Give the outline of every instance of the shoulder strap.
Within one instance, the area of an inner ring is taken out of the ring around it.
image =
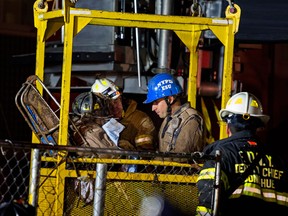
[[[192,112],[186,112],[186,114],[182,116],[182,118],[180,118],[179,119],[178,127],[174,129],[172,141],[169,146],[169,148],[170,150],[175,148],[176,141],[180,133],[183,126],[184,125],[185,125],[187,121],[191,121],[190,120],[195,118],[196,121],[198,121],[202,128],[203,124],[203,123],[201,119],[197,114],[198,113],[194,111]],[[185,121],[182,121],[184,117]],[[181,115],[179,116],[180,117],[181,117]]]

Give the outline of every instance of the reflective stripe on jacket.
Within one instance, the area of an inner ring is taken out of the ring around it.
[[[244,131],[233,134],[231,137],[217,141],[207,146],[204,151],[205,154],[215,155],[216,150],[220,150],[221,154],[221,184],[219,202],[219,215],[269,215],[267,214],[277,215],[284,211],[288,212],[288,190],[287,165],[279,158],[275,155],[269,154],[265,152],[251,173],[246,180],[237,185],[237,189],[231,194],[225,194],[229,189],[248,167],[259,153],[259,147],[255,146],[255,142],[258,143],[257,140],[250,131]],[[198,177],[197,184],[199,196],[199,203],[197,209],[197,215],[205,215],[205,210],[208,216],[211,213],[213,206],[212,200],[214,188],[215,166],[215,161],[206,161]],[[248,144],[253,142],[253,145]]]

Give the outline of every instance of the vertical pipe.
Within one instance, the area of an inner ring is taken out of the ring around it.
[[[213,203],[213,216],[217,216],[218,214],[219,200],[221,177],[221,167],[220,163],[221,159],[221,155],[219,150],[217,150],[215,155],[216,157],[215,174],[215,180],[214,184],[215,184],[214,188]]]
[[[30,202],[31,205],[36,207],[38,202],[38,191],[40,172],[39,174],[40,169],[39,162],[40,157],[40,153],[39,149],[33,149],[32,152],[32,157],[30,169],[30,174],[29,193],[29,197],[31,197]]]
[[[169,30],[160,30],[159,45],[158,67],[158,68],[162,69],[166,69],[170,68],[171,62],[171,31]],[[163,2],[162,7],[161,14],[164,15],[171,15],[172,11],[173,0],[166,0],[164,5],[164,3]]]
[[[155,14],[160,15],[162,12],[162,8],[161,10],[162,6],[162,0],[156,0],[155,3]],[[160,38],[160,30],[158,29],[156,29],[156,41],[159,42]]]
[[[156,34],[158,45],[159,43],[158,58],[158,64],[157,68],[153,68],[152,71],[153,73],[170,72],[172,73],[172,70],[170,70],[171,62],[171,42],[172,44],[171,37],[171,30],[157,30]],[[157,0],[155,3],[155,12],[156,14],[167,15],[171,15],[174,2],[174,0],[169,0],[163,1]]]
[[[221,97],[222,87],[222,81],[223,73],[224,57],[224,51],[225,47],[223,46],[221,46],[220,51],[219,63],[218,70],[218,81],[217,79],[218,87],[218,93],[216,97],[216,98],[220,98]]]
[[[139,29],[137,28],[135,28],[135,33],[136,39],[135,37],[136,46],[136,50],[137,64],[138,80],[138,86],[141,87],[141,75],[140,62],[141,64],[140,60],[140,56],[139,39]],[[134,0],[134,12],[136,15],[138,11],[137,8],[137,0]]]
[[[94,208],[93,212],[93,216],[102,216],[104,215],[105,199],[106,182],[107,172],[107,164],[103,164],[99,163],[97,164],[96,173],[95,185],[94,198],[94,202],[93,204]]]
[[[124,12],[122,13],[126,12],[126,4],[125,6],[126,0],[121,0],[120,7],[120,12]],[[125,39],[125,27],[121,26],[119,27],[120,29],[120,33],[119,31],[120,35],[120,39],[123,40]]]

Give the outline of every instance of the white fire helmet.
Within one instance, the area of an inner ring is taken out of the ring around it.
[[[91,91],[95,94],[103,98],[113,99],[113,100],[118,98],[121,94],[118,87],[110,80],[106,78],[97,78],[91,88]]]
[[[239,92],[231,97],[228,101],[226,105],[226,108],[219,111],[219,115],[222,120],[231,114],[238,114],[243,115],[244,120],[245,119],[249,119],[251,117],[250,116],[259,118],[265,125],[269,121],[270,117],[264,114],[263,115],[263,110],[262,105],[258,98],[252,94],[247,92]]]

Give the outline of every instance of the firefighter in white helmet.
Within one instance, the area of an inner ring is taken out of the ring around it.
[[[112,81],[106,78],[97,78],[91,88],[91,91],[95,94],[110,101],[109,108],[110,114],[122,124],[125,126],[125,129],[121,132],[118,146],[124,149],[135,150],[155,150],[155,145],[157,137],[155,127],[153,122],[151,118],[144,112],[137,109],[137,102],[131,99],[124,98],[119,89]]]
[[[221,171],[220,186],[220,196],[215,198],[215,179],[216,173],[215,160],[209,160],[205,162],[198,177],[197,184],[199,199],[199,203],[196,210],[196,215],[203,215],[207,216],[216,214],[221,216],[230,215],[281,215],[288,210],[287,164],[282,163],[278,156],[266,151],[260,143],[260,138],[257,133],[259,129],[264,127],[269,121],[269,116],[263,114],[263,109],[260,100],[252,94],[247,92],[239,92],[231,97],[228,101],[225,109],[221,109],[219,113],[221,119],[227,123],[226,130],[229,137],[218,141],[207,146],[204,150],[205,155],[215,156],[216,152],[220,152],[220,167]],[[212,202],[217,199],[217,203]]]

